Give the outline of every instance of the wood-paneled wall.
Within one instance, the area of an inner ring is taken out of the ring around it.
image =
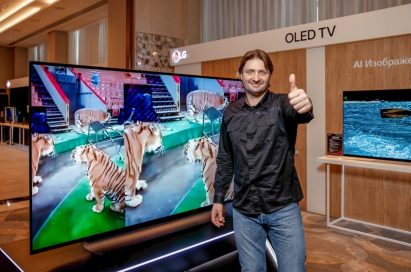
[[[270,53],[270,57],[274,66],[274,71],[270,81],[270,90],[274,92],[288,93],[289,85],[288,81],[290,72],[296,74],[296,83],[297,87],[305,89],[306,87],[306,52],[303,48],[299,50],[295,50],[282,52]],[[307,171],[306,166],[307,158],[306,125],[299,125],[296,147],[298,153],[295,158],[295,163],[298,174],[305,198],[301,201],[300,205],[303,210],[307,210]],[[235,78],[241,58],[241,57],[206,62],[202,63],[202,75],[209,76],[224,77]]]
[[[368,90],[391,89],[402,89],[411,88],[411,64],[404,63],[399,65],[374,67],[364,67],[364,62],[362,68],[354,68],[355,61],[381,61],[385,58],[390,59],[407,59],[411,57],[411,35],[406,35],[375,40],[371,40],[330,46],[326,46],[326,133],[342,133],[342,91],[347,90]],[[387,171],[347,168],[345,175],[346,184],[345,197],[345,213],[347,217],[358,219],[411,231],[411,175]],[[331,215],[340,216],[340,189],[339,185],[341,168],[333,165],[331,179]]]

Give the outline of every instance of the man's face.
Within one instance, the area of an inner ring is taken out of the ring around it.
[[[270,75],[269,71],[265,67],[264,62],[259,59],[255,58],[247,61],[244,66],[242,73],[240,77],[243,83],[245,89],[248,94],[255,96],[259,96],[263,94],[267,90],[269,83]]]

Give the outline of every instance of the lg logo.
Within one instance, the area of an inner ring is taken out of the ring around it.
[[[178,50],[174,50],[172,53],[171,57],[173,62],[176,63],[177,63],[181,60],[189,58],[188,57],[188,55],[186,50],[182,51]]]

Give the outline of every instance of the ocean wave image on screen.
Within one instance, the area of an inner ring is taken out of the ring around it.
[[[411,116],[405,114],[402,116],[395,116],[391,118],[382,118],[381,109],[404,109],[407,111],[411,110],[411,102],[407,101],[403,102],[395,101],[390,102],[384,101],[370,101],[366,102],[352,101],[344,101],[344,155],[348,155],[369,157],[404,160],[411,160]]]

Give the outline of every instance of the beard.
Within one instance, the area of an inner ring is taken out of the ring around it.
[[[269,86],[268,82],[257,83],[248,81],[247,82],[243,82],[244,88],[247,94],[248,94],[252,96],[258,97],[262,95],[267,91]]]

